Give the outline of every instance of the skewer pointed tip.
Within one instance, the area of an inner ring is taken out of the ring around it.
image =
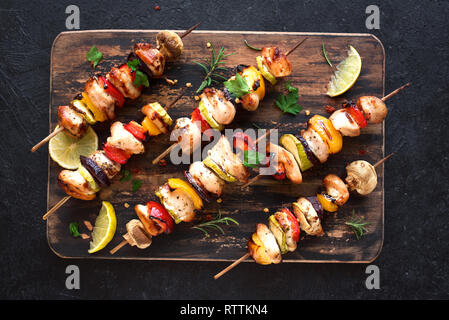
[[[186,36],[198,27],[202,22],[200,20],[200,22],[196,24],[182,33],[180,36],[180,38],[184,38]]]
[[[308,39],[308,37],[306,37],[303,39],[298,43],[291,49],[284,54],[287,56],[290,54],[299,47],[302,43]]]
[[[390,154],[385,157],[374,164],[373,167],[375,168],[382,164],[383,163],[387,160],[394,155],[394,152]]]
[[[393,91],[387,95],[382,98],[381,100],[385,102],[385,101],[389,99],[400,92],[406,88],[411,85],[411,82],[409,82],[404,85]]]

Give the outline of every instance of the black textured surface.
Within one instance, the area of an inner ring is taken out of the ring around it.
[[[0,298],[171,298],[204,299],[255,298],[270,299],[291,298],[449,298],[449,268],[447,264],[449,254],[448,178],[449,174],[447,128],[448,109],[449,5],[448,1],[375,1],[381,11],[380,29],[373,32],[383,42],[386,52],[386,92],[390,91],[408,81],[413,81],[413,86],[389,102],[389,115],[386,121],[386,153],[395,152],[396,156],[389,160],[385,169],[385,240],[382,253],[374,263],[381,268],[381,289],[368,291],[365,287],[365,265],[329,265],[285,264],[267,267],[257,267],[253,264],[243,264],[220,280],[214,281],[211,276],[224,267],[225,263],[202,263],[62,260],[51,252],[46,242],[45,227],[40,214],[46,207],[47,155],[44,149],[32,155],[29,151],[31,146],[48,132],[49,76],[49,54],[53,40],[58,33],[65,30],[65,8],[73,2],[59,1],[52,4],[38,1],[2,1],[0,7],[0,112],[1,128],[0,159],[1,233]],[[220,1],[208,4],[204,1],[181,1],[160,2],[161,11],[153,11],[154,1],[126,5],[121,1],[76,1],[81,11],[81,29],[107,29],[111,28],[142,29],[183,29],[203,20],[200,29],[338,32],[365,33],[365,8],[372,3],[368,1],[253,1],[245,4],[241,1]],[[70,264],[79,265],[81,272],[81,289],[68,291],[65,287],[65,267]]]

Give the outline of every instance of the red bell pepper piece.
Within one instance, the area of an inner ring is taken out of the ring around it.
[[[160,204],[156,202],[152,201],[151,201],[147,203],[147,206],[150,219],[160,227],[162,232],[160,233],[164,232],[168,234],[172,232],[174,228],[174,223],[172,218],[165,208]]]
[[[132,71],[126,63],[124,64],[122,64],[119,68],[119,69],[128,73],[131,77],[133,82],[134,82],[136,74],[136,71]],[[138,87],[141,88],[141,87],[142,86]]]
[[[282,208],[282,211],[286,213],[287,217],[287,218],[290,222],[290,225],[292,229],[292,237],[295,242],[297,242],[299,241],[300,229],[298,222],[296,218],[292,212],[288,209],[286,208]]]
[[[131,156],[131,154],[123,150],[110,145],[106,143],[103,148],[108,158],[118,163],[122,164],[126,164],[126,163]]]
[[[144,141],[146,137],[146,133],[144,128],[136,122],[134,121],[130,121],[129,124],[125,124],[124,127],[128,132],[129,132],[137,139]]]
[[[101,84],[104,88],[106,92],[114,98],[115,102],[115,104],[119,107],[123,107],[125,100],[124,96],[120,93],[113,84],[108,81],[105,77],[101,76],[99,78]]]
[[[212,136],[211,131],[206,131],[212,128],[210,126],[208,123],[203,117],[200,112],[199,108],[195,108],[191,114],[191,120],[194,122],[200,122],[201,128],[201,132],[205,134],[209,140]]]
[[[282,163],[278,163],[276,170],[276,173],[273,174],[273,177],[277,180],[284,180],[286,177],[286,173],[284,165]]]
[[[363,128],[367,126],[368,125],[366,120],[362,112],[358,109],[356,105],[352,105],[344,109],[352,116],[352,117],[357,123],[360,128]]]
[[[246,151],[250,149],[255,151],[256,147],[255,143],[251,137],[239,131],[234,134],[233,140],[233,144],[235,149],[240,149],[242,152]]]

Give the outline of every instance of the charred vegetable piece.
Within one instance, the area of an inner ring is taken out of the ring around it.
[[[209,192],[203,189],[196,181],[188,171],[184,171],[184,174],[189,183],[190,183],[197,192],[202,199],[208,202],[209,202]]]
[[[320,136],[327,144],[329,148],[329,153],[332,154],[338,153],[342,148],[343,139],[339,131],[334,128],[331,121],[325,117],[319,115],[315,115],[308,121],[308,125],[316,131]]]
[[[347,202],[349,198],[349,192],[345,183],[337,176],[333,174],[328,174],[323,180],[323,184],[326,190],[326,194],[330,195],[331,197],[335,199],[335,203],[339,206],[341,206]]]
[[[338,210],[338,206],[335,202],[335,199],[333,198],[329,195],[323,192],[324,193],[321,193],[317,194],[317,198],[320,203],[325,211],[330,212],[335,212]]]
[[[169,185],[171,189],[180,189],[184,191],[192,200],[194,204],[195,209],[199,210],[203,208],[203,203],[201,198],[197,193],[191,186],[190,184],[185,181],[181,179],[176,178],[172,178],[168,179],[168,185]]]
[[[88,157],[82,156],[80,156],[80,159],[81,163],[89,172],[100,185],[100,186],[105,187],[109,186],[111,183],[107,175],[104,171],[95,161]]]
[[[129,132],[136,138],[142,141],[144,141],[146,137],[145,133],[145,129],[135,121],[130,121],[129,124],[124,125],[124,128]]]
[[[273,234],[275,238],[280,249],[281,254],[284,254],[288,252],[288,250],[286,242],[286,235],[282,227],[277,220],[275,216],[276,215],[271,215],[268,220],[269,224],[269,228],[270,230]]]
[[[99,80],[101,85],[103,85],[104,88],[107,93],[114,98],[116,106],[121,107],[123,107],[125,101],[125,97],[116,89],[114,85],[105,78],[103,76],[99,76]]]
[[[130,157],[131,157],[131,153],[129,153],[121,149],[115,147],[107,143],[106,143],[103,148],[108,158],[118,163],[122,164],[126,164]]]

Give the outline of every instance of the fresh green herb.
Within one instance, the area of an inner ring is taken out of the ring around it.
[[[141,86],[142,85],[146,87],[149,87],[149,81],[147,75],[138,69],[139,64],[140,64],[139,60],[135,59],[128,61],[127,64],[130,69],[135,72],[135,78],[133,84],[137,87]]]
[[[327,62],[330,66],[330,67],[334,67],[333,66],[329,59],[328,59],[324,44],[323,42],[322,44],[322,48],[323,54]]]
[[[91,62],[93,67],[94,69],[102,59],[103,58],[103,54],[97,49],[95,45],[93,45],[86,55],[87,60]]]
[[[132,59],[134,60],[129,60],[127,63],[128,67],[132,70],[130,71],[137,71],[138,67],[140,64],[139,60],[137,59]]]
[[[255,168],[261,163],[259,162],[265,158],[263,154],[259,152],[252,150],[245,150],[244,153],[243,165],[246,167]]]
[[[245,38],[244,42],[246,45],[248,47],[253,50],[260,51],[263,49],[261,48],[259,48],[251,46]]]
[[[250,93],[250,88],[246,82],[241,76],[239,73],[237,73],[234,80],[228,80],[224,82],[224,85],[227,89],[234,97],[235,98],[239,98],[249,93]]]
[[[202,231],[206,237],[209,237],[210,235],[207,230],[207,228],[210,228],[215,229],[219,231],[224,235],[225,233],[223,229],[219,224],[224,224],[229,225],[229,222],[233,222],[234,224],[239,225],[239,223],[235,220],[229,217],[222,217],[221,215],[221,211],[219,210],[217,215],[211,220],[197,225],[192,227],[192,228],[197,229]]]
[[[298,88],[296,88],[292,86],[290,81],[285,82],[285,86],[288,91],[286,95],[280,94],[276,100],[275,102],[278,107],[285,113],[289,113],[295,115],[299,113],[302,109],[302,106],[301,106],[297,103],[298,99]]]
[[[253,126],[258,129],[262,129],[260,126],[254,123],[252,123]]]
[[[122,170],[122,176],[120,180],[121,182],[126,181],[130,181],[132,177],[132,176],[129,170]]]
[[[77,237],[81,236],[78,230],[78,223],[74,222],[71,222],[69,226],[69,230],[71,235],[76,238]]]
[[[211,47],[212,49],[210,61],[205,64],[196,61],[192,61],[203,69],[206,74],[200,86],[196,92],[197,94],[202,92],[206,86],[210,86],[213,83],[219,83],[217,79],[223,80],[227,80],[227,78],[221,74],[216,72],[221,70],[224,71],[228,69],[220,65],[227,63],[223,61],[226,57],[235,54],[233,53],[229,54],[225,54],[226,49],[223,47],[221,47],[217,55],[215,51],[213,44]]]
[[[364,219],[362,218],[357,219],[355,216],[355,212],[353,209],[352,217],[350,221],[344,223],[349,226],[350,226],[355,234],[358,241],[368,230],[366,228],[370,223],[364,221]]]
[[[132,182],[132,190],[133,192],[137,192],[140,188],[142,185],[142,180],[138,179],[133,179]]]

